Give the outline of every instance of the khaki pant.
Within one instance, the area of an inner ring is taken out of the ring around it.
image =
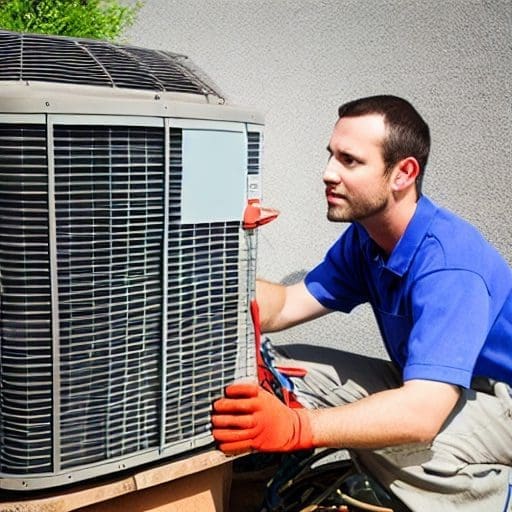
[[[511,487],[510,479],[512,462],[512,401],[506,384],[498,383],[487,391],[463,390],[460,400],[439,434],[431,444],[414,444],[373,451],[357,450],[356,454],[372,475],[397,496],[414,512],[505,512],[512,512],[512,500],[509,495]],[[302,367],[308,370],[306,377],[293,379],[298,400],[306,407],[314,408],[340,405],[355,401],[375,392],[400,386],[401,378],[395,367],[386,361],[321,347],[302,345],[290,345],[279,349],[287,356],[277,360],[277,365]]]

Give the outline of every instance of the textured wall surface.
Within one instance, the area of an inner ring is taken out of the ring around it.
[[[328,223],[321,174],[327,159],[326,147],[339,104],[365,95],[385,93],[403,96],[414,104],[430,125],[433,145],[424,185],[424,192],[477,225],[488,239],[512,262],[511,144],[512,140],[512,1],[504,0],[243,0],[146,0],[137,22],[128,36],[131,44],[183,53],[207,73],[221,89],[229,103],[252,107],[264,113],[266,121],[263,190],[265,203],[282,211],[279,220],[260,229],[259,276],[278,281],[293,281],[315,264],[346,225]],[[378,355],[384,354],[370,309],[362,306],[349,316],[336,314],[274,336],[276,342],[310,342]]]

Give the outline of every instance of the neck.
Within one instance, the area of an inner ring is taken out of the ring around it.
[[[388,255],[392,252],[394,248],[404,233],[415,212],[417,204],[417,200],[408,200],[404,198],[403,200],[391,203],[381,212],[377,215],[360,221],[360,223],[366,230],[375,243]]]

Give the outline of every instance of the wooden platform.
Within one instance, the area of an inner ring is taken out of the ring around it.
[[[90,512],[228,512],[233,458],[228,458],[218,451],[211,451],[180,460],[162,464],[143,470],[134,470],[130,475],[98,483],[90,482],[61,491],[55,492],[48,491],[45,495],[8,501],[0,501],[0,512],[69,512],[73,511]]]

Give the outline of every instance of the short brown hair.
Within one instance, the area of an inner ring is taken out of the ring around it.
[[[383,142],[383,158],[388,171],[399,161],[410,156],[414,157],[418,161],[420,168],[420,173],[416,181],[417,194],[420,195],[422,180],[427,162],[430,148],[430,132],[427,124],[412,105],[407,101],[399,97],[388,95],[377,95],[351,101],[340,106],[338,110],[339,117],[356,117],[373,114],[379,114],[383,116],[387,134]]]

